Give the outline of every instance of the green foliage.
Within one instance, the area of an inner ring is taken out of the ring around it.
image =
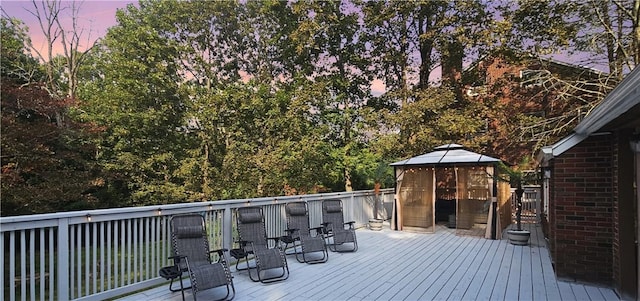
[[[28,34],[28,30],[24,24],[19,20],[14,18],[5,18],[4,16],[0,18],[0,30],[2,33],[0,36],[0,45],[2,53],[0,57],[0,76],[3,78],[10,78],[15,82],[20,84],[41,80],[43,75],[36,59],[31,56],[28,52],[27,44],[29,39]]]
[[[127,14],[121,13],[118,17],[121,26],[113,28],[104,39],[104,44],[93,60],[100,73],[86,81],[80,94],[84,100],[80,117],[105,129],[97,142],[98,148],[97,158],[105,169],[127,183],[128,190],[132,192],[128,200],[121,200],[125,204],[149,204],[168,203],[187,200],[183,188],[183,180],[175,175],[181,161],[186,155],[184,151],[187,141],[180,130],[184,124],[185,99],[178,85],[180,81],[178,54],[179,48],[169,37],[176,28],[162,20],[151,16],[171,11],[172,2],[141,4],[140,10],[130,6]]]

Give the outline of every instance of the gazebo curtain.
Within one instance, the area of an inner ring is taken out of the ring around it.
[[[397,219],[396,223],[399,231],[408,227],[413,228],[420,228],[421,231],[434,232],[435,228],[434,211],[435,194],[434,183],[435,173],[433,168],[417,167],[419,168],[408,168],[398,169],[397,178],[396,213],[395,215]]]
[[[493,194],[493,166],[471,166],[469,167],[455,167],[457,193],[456,194],[457,205],[456,216],[456,227],[458,234],[485,236],[487,225],[490,225],[489,215],[491,211],[491,202]]]

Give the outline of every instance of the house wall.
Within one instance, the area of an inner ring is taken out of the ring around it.
[[[558,277],[581,281],[611,285],[613,277],[615,224],[613,214],[616,207],[614,200],[614,135],[600,135],[590,137],[552,160],[552,172],[550,181],[549,220],[549,230],[550,248]]]
[[[613,147],[614,149],[614,185],[614,231],[615,235],[613,247],[613,278],[617,292],[618,292],[623,300],[636,300],[638,284],[637,271],[636,234],[637,213],[636,200],[636,193],[634,189],[635,179],[634,175],[635,163],[635,155],[630,146],[629,142],[634,132],[629,129],[615,131],[616,142]]]

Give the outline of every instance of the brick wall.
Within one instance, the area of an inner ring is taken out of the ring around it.
[[[612,135],[602,135],[589,138],[552,160],[552,173],[550,183],[550,246],[558,277],[610,285],[612,281],[613,267],[614,220],[613,213],[614,208],[613,189],[613,148],[614,140]]]

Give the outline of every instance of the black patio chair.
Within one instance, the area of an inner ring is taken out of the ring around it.
[[[358,247],[355,230],[355,221],[344,222],[342,200],[324,200],[322,203],[322,213],[324,230],[323,231],[325,236],[329,241],[328,246],[331,251],[338,252],[353,252],[357,251]],[[346,244],[348,244],[346,248],[341,247]]]
[[[160,272],[161,276],[172,279],[171,280],[169,289],[173,292],[180,290],[182,294],[182,298],[184,301],[184,289],[191,288],[194,300],[197,300],[197,296],[198,292],[214,288],[226,286],[226,296],[217,300],[231,300],[235,295],[235,289],[233,283],[232,276],[225,257],[225,249],[222,249],[210,251],[209,243],[207,237],[204,217],[199,214],[185,214],[173,216],[170,220],[172,247],[173,245],[173,256],[169,257],[174,261],[174,266],[163,268]],[[191,281],[190,287],[184,287],[182,280],[182,273],[187,272]],[[180,282],[180,289],[172,289],[173,282],[177,277]],[[212,254],[217,254],[217,260],[213,260]]]
[[[232,255],[237,259],[236,266],[236,270],[248,270],[249,275],[251,280],[255,282],[268,283],[287,279],[289,275],[289,271],[287,261],[283,252],[278,248],[280,237],[268,238],[266,233],[265,222],[262,208],[258,206],[252,207],[245,207],[237,209],[237,227],[239,239],[238,243],[241,248],[232,250]],[[246,263],[246,268],[239,268],[239,262],[244,259]],[[269,239],[274,241],[274,247],[269,247]],[[254,264],[249,264],[253,258]]]
[[[298,262],[311,264],[320,263],[325,263],[328,259],[328,252],[324,237],[322,234],[322,227],[310,228],[307,204],[306,202],[295,202],[286,204],[285,209],[287,217],[287,229],[288,235],[281,238],[285,244],[285,251],[290,244],[293,244],[294,253]]]

